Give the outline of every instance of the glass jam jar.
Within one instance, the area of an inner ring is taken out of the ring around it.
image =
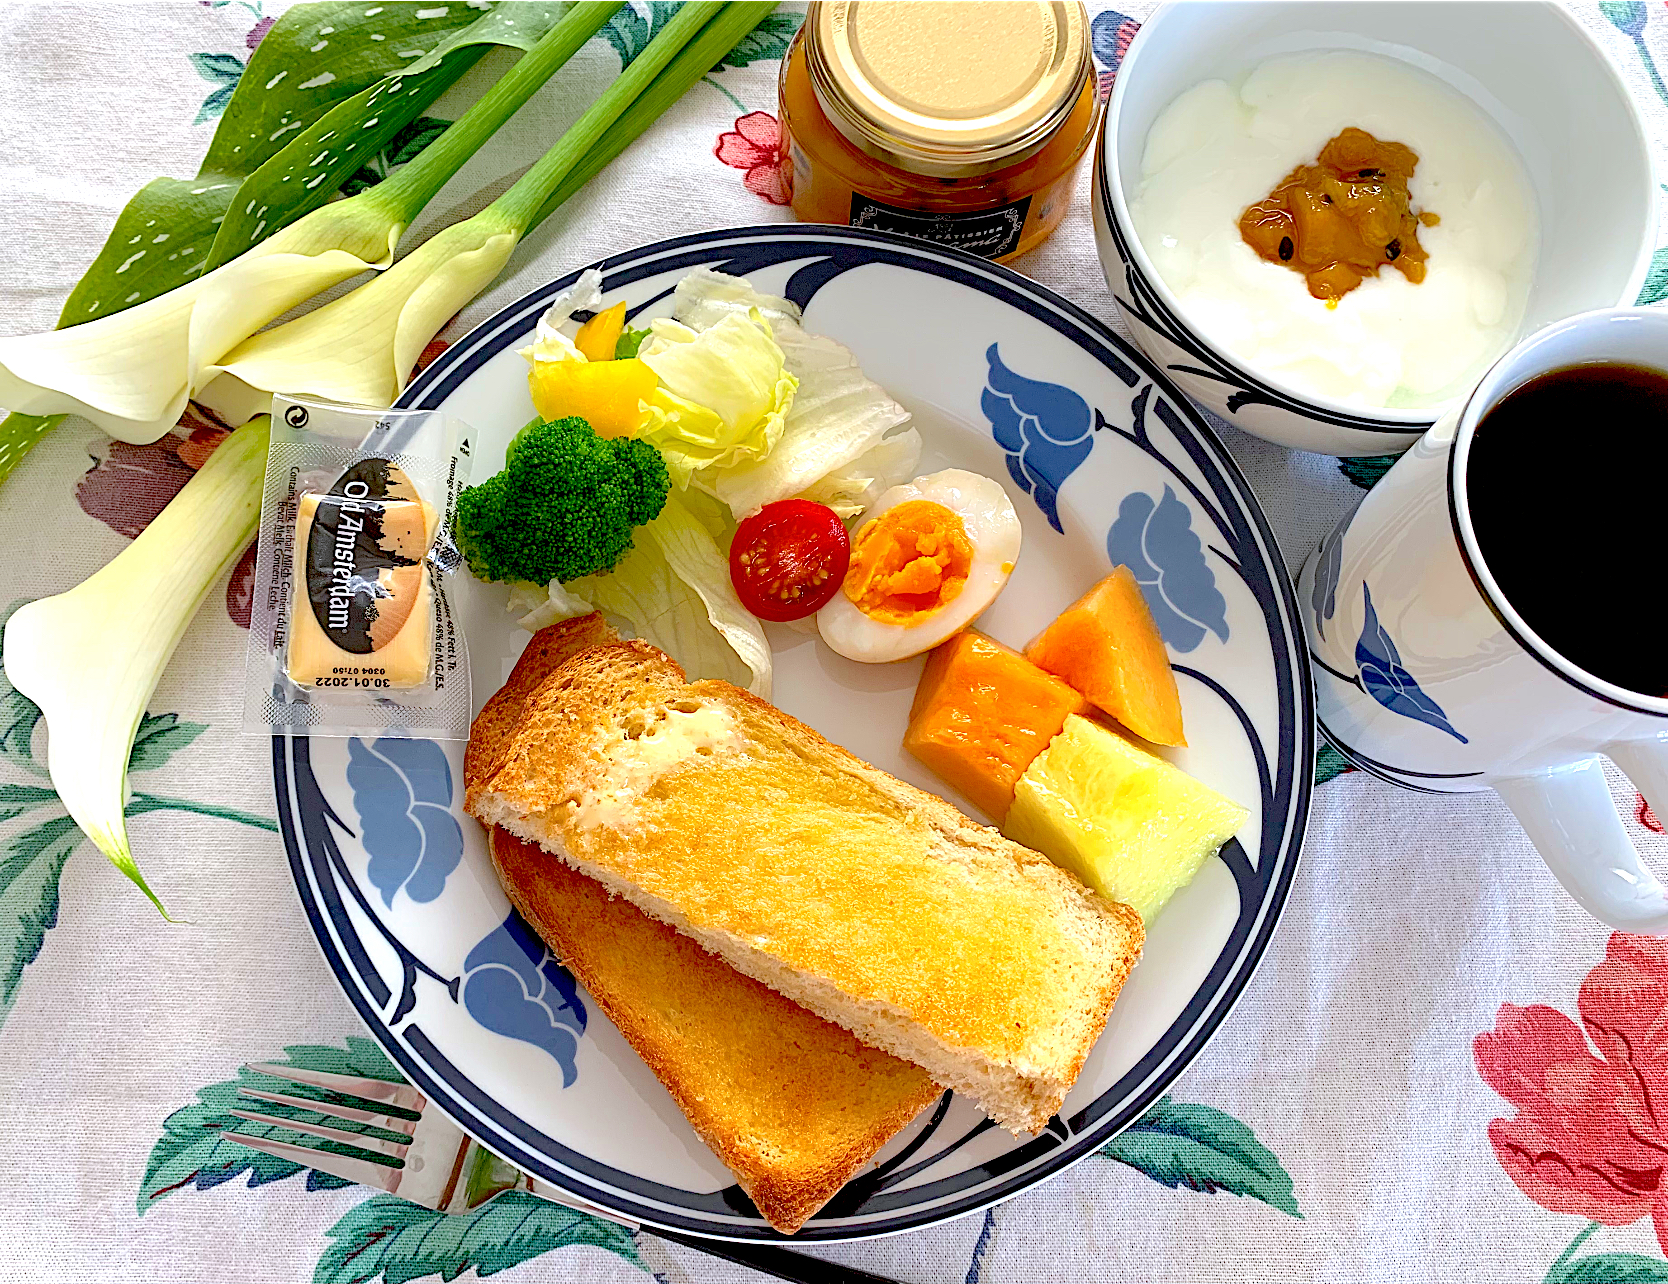
[[[1086,11],[1077,0],[988,0],[976,4],[945,0],[814,0],[783,64],[780,83],[783,176],[795,215],[804,221],[846,224],[908,234],[1002,262],[1033,248],[1059,226],[1072,196],[1076,168],[1091,143],[1099,108]]]

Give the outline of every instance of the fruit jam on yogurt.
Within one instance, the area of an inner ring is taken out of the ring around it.
[[[1236,87],[1221,80],[1205,81],[1182,94],[1159,115],[1148,135],[1130,211],[1136,231],[1162,280],[1175,292],[1185,317],[1202,335],[1250,368],[1303,392],[1363,407],[1422,407],[1440,404],[1462,393],[1518,337],[1539,246],[1534,193],[1522,160],[1497,126],[1470,101],[1431,75],[1389,58],[1352,51],[1285,55],[1263,62]],[[1379,271],[1345,291],[1312,292],[1310,279],[1276,254],[1265,258],[1241,233],[1241,217],[1317,158],[1348,129],[1408,148],[1418,161],[1406,178],[1407,210],[1441,216],[1417,227],[1424,271]]]

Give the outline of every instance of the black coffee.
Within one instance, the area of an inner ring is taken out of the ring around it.
[[[1516,388],[1481,420],[1466,467],[1470,510],[1482,557],[1509,602],[1551,647],[1579,667],[1617,685],[1652,696],[1668,695],[1668,649],[1652,620],[1662,608],[1665,530],[1668,526],[1668,372],[1625,364],[1586,364],[1548,372]]]

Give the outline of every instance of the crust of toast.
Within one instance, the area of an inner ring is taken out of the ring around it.
[[[762,700],[723,681],[688,682],[670,657],[639,641],[580,649],[524,694],[519,720],[493,722],[491,756],[466,788],[466,811],[540,845],[751,976],[873,1046],[921,1065],[936,1080],[969,1096],[1016,1133],[1041,1129],[1074,1081],[1140,951],[1143,933],[1135,911],[1096,896],[1045,858],[966,818],[948,804],[868,765]],[[734,733],[677,753],[680,716]]]
[[[784,1233],[793,1233],[875,1155],[882,1145],[942,1092],[921,1069],[863,1045],[856,1038],[734,970],[688,938],[645,914],[533,845],[495,829],[489,839],[495,866],[512,901],[666,1087],[698,1134],[731,1171],[768,1221]]]
[[[771,1226],[791,1235],[864,1167],[891,1137],[942,1092],[920,1068],[865,1046],[843,1029],[819,1018],[748,977],[542,850],[498,829],[488,830],[489,848],[501,883],[515,907],[574,975],[668,1090],[699,1135],[732,1172]],[[569,654],[618,639],[597,614],[551,625],[534,636],[508,680],[477,717],[465,755],[465,791],[492,776],[503,763],[528,697]]]

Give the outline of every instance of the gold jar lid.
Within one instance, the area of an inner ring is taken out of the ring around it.
[[[834,126],[860,150],[900,169],[935,176],[966,176],[1002,168],[1039,149],[1073,108],[1091,68],[1086,11],[1077,0],[813,0],[805,22],[807,65],[818,101]]]

